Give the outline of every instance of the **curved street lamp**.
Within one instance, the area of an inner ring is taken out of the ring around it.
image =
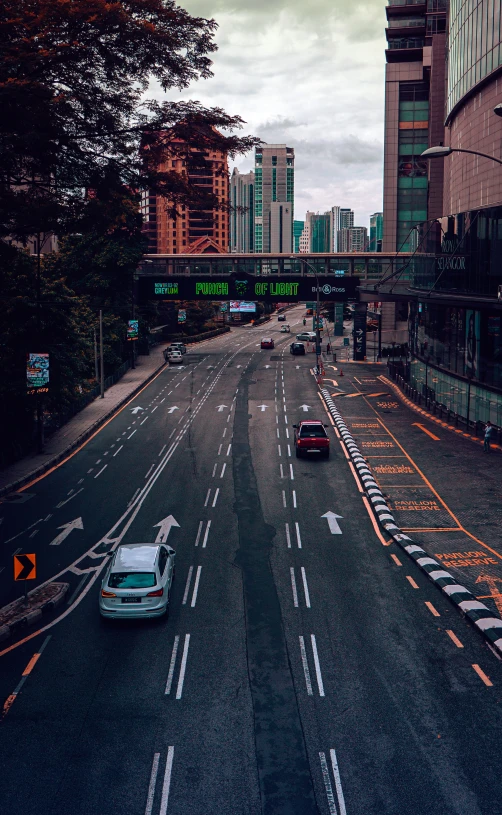
[[[320,319],[320,309],[319,286],[319,282],[318,273],[315,267],[313,266],[305,259],[297,254],[289,257],[290,260],[299,260],[307,266],[315,276],[316,282],[317,299],[316,300],[316,375],[319,371],[319,353],[321,340],[320,335],[319,321]]]
[[[420,158],[432,159],[435,158],[444,158],[455,152],[462,153],[466,153],[483,157],[502,165],[502,160],[481,152],[466,149],[454,148],[447,146],[435,146],[427,149],[420,154]],[[502,116],[502,105],[501,108],[501,114],[497,114]]]

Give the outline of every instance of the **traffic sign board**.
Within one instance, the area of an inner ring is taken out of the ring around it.
[[[14,555],[14,580],[17,581],[36,579],[36,554],[20,554]]]

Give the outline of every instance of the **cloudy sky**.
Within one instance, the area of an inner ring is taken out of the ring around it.
[[[385,0],[228,0],[179,0],[191,14],[215,19],[219,25],[215,38],[219,49],[214,55],[213,78],[195,83],[183,97],[197,99],[206,106],[221,106],[230,114],[240,115],[247,123],[245,131],[271,143],[285,143],[295,149],[295,218],[303,219],[306,211],[324,211],[334,205],[348,206],[354,210],[356,225],[369,226],[369,214],[382,209],[383,122],[385,47]],[[253,153],[234,162],[243,173],[253,168]]]

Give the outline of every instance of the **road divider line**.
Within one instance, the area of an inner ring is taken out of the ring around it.
[[[340,774],[336,754],[335,749],[330,749],[330,755],[332,764],[332,768],[335,781],[335,786],[337,794],[340,815],[346,815],[346,810]]]
[[[222,442],[219,446],[218,451],[218,457],[221,453],[222,445]]]
[[[478,664],[472,664],[472,666],[475,671],[487,687],[491,687],[494,685],[493,684],[489,678],[480,667]]]
[[[406,575],[406,579],[408,580],[410,584],[414,589],[418,589],[419,587],[412,577],[408,575]]]
[[[116,457],[121,450],[123,449],[123,445],[121,445],[115,452],[112,457]],[[160,456],[162,452],[161,450],[161,453],[158,455]]]
[[[209,520],[208,519],[206,528],[202,545],[202,548],[206,548],[211,524],[211,520]]]
[[[137,431],[137,429],[135,429],[130,435],[128,438],[128,441]],[[124,433],[123,435],[125,435]]]
[[[202,567],[200,564],[197,569],[196,577],[192,596],[191,605],[192,608],[195,607],[197,598],[198,591],[201,572]]]
[[[172,767],[174,754],[174,746],[169,746],[167,756],[163,784],[161,802],[160,804],[159,815],[166,815],[169,796],[172,771]]]
[[[299,522],[295,522],[295,527],[297,540],[298,548],[300,549],[302,548],[302,544],[299,526]]]
[[[174,673],[175,666],[179,643],[180,637],[179,635],[176,635],[174,641],[171,659],[168,674],[165,691],[165,695],[169,695],[171,691],[172,684]]]
[[[145,815],[151,815],[152,813],[155,790],[157,777],[160,758],[160,753],[155,753],[153,759],[151,772],[149,785],[148,789],[147,800],[145,811]]]
[[[212,504],[212,508],[214,508],[216,505],[220,489],[221,488],[216,488],[215,494],[214,497]]]
[[[190,587],[191,580],[193,571],[193,566],[194,565],[190,566],[188,574],[186,583],[185,590],[182,602],[182,605],[186,605],[187,600]]]
[[[433,615],[433,616],[437,617],[441,616],[432,603],[428,601],[425,601],[425,603],[426,607],[430,610]]]
[[[317,648],[316,642],[315,635],[311,634],[311,642],[313,653],[317,682],[320,696],[324,697],[325,695],[322,678],[319,658]]]
[[[289,457],[291,457],[292,453],[291,452],[291,448],[289,444],[287,444],[288,456]]]
[[[287,523],[285,524],[285,528],[287,543],[287,547],[290,548],[291,548],[291,540],[290,535],[289,524]]]
[[[292,491],[293,497],[293,507],[296,508],[297,508],[297,504],[296,491],[294,490]]]
[[[301,571],[303,586],[304,588],[305,600],[307,608],[311,608],[310,598],[305,569],[304,567],[301,567]]]
[[[305,678],[307,690],[308,695],[312,696],[313,694],[309,668],[308,665],[306,652],[304,640],[304,636],[299,636],[300,650],[301,654],[301,658],[304,671]]]
[[[108,465],[106,463],[101,470],[94,476],[95,479],[100,476],[102,472],[106,469]]]
[[[465,647],[463,645],[457,636],[456,636],[452,630],[446,630],[447,634],[457,647],[457,648],[461,648]]]
[[[204,507],[207,507],[211,491],[211,488],[208,489],[208,490],[204,504]]]
[[[220,473],[220,478],[223,478],[227,464],[225,462],[222,466],[221,475]]]
[[[278,445],[278,455],[281,457],[282,456],[281,447],[282,446]]]
[[[282,478],[286,477],[284,475],[283,467],[283,465],[281,462],[280,464],[280,477]]]
[[[204,522],[205,521],[200,521],[199,524],[198,530],[195,542],[195,546],[198,546],[202,529]]]
[[[231,442],[228,446],[228,447],[226,455],[227,457],[230,455],[231,449],[231,445],[232,447]]]
[[[294,571],[294,567],[290,567],[290,573],[292,588],[293,595],[294,607],[298,607],[298,598],[296,582]]]
[[[178,684],[176,694],[176,699],[179,700],[182,696],[184,680],[185,676],[188,653],[190,638],[190,634],[186,634],[184,644],[179,677],[178,680]]]
[[[282,491],[283,507],[285,508],[287,507],[286,496],[285,492],[283,489]]]
[[[216,472],[217,467],[217,463],[215,463],[213,468],[212,477],[214,477]]]
[[[397,566],[400,566],[404,565],[402,563],[396,555],[392,553],[391,556],[391,557]]]
[[[292,463],[289,464],[291,480],[294,480],[294,476],[293,467]]]
[[[322,774],[325,787],[330,815],[337,815],[335,800],[331,783],[326,757],[324,752],[319,752]]]

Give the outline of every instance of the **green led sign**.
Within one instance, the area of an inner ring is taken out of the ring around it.
[[[296,277],[281,275],[268,275],[264,276],[238,275],[203,277],[192,275],[171,276],[164,278],[147,274],[138,278],[138,299],[143,302],[150,300],[209,300],[216,301],[227,300],[262,301],[274,303],[283,302],[311,302],[317,299],[317,287],[316,280],[313,276]],[[324,301],[344,301],[348,299],[358,299],[357,287],[360,281],[357,277],[333,277],[319,276],[319,300]]]

